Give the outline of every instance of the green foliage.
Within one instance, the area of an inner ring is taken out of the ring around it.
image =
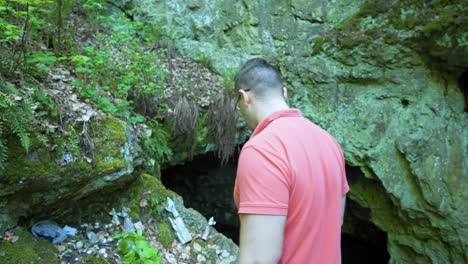
[[[7,152],[6,139],[9,131],[20,139],[21,145],[28,152],[31,145],[31,123],[33,119],[33,112],[31,103],[29,100],[23,99],[20,101],[16,101],[6,94],[0,91],[0,168],[4,169],[4,164],[7,158]]]
[[[58,116],[57,109],[55,102],[45,93],[40,89],[36,89],[35,91],[34,89],[33,97],[34,101],[38,102],[39,104],[36,112],[40,115],[42,116],[46,116],[47,115],[52,117],[56,117]]]
[[[102,35],[97,36],[101,44],[99,47],[89,46],[83,48],[83,54],[73,55],[70,59],[80,80],[76,84],[81,87],[80,95],[93,101],[102,111],[124,118],[128,118],[131,123],[144,121],[143,117],[133,114],[133,102],[130,98],[157,97],[164,86],[167,73],[164,68],[164,63],[162,59],[163,50],[154,51],[145,49],[144,42],[140,41],[137,36],[144,24],[138,23],[133,23],[123,16],[117,18],[109,16],[99,18],[102,23],[110,28],[110,36],[106,38]]]
[[[39,51],[31,54],[30,54],[26,60],[27,64],[26,69],[32,76],[39,77],[45,76],[46,73],[51,70],[51,66],[57,61],[57,58],[52,52],[48,51],[45,52]]]
[[[161,35],[158,27],[143,23],[131,21],[125,16],[116,17],[108,13],[109,0],[85,0],[81,1],[69,0],[0,0],[0,81],[5,79],[16,84],[16,87],[25,87],[24,82],[38,83],[58,64],[71,67],[77,78],[73,84],[77,86],[79,94],[93,103],[102,111],[125,120],[131,124],[145,122],[148,117],[145,112],[135,108],[141,106],[141,101],[153,109],[149,112],[159,114],[164,104],[153,104],[161,93],[161,89],[166,86],[165,80],[167,74],[163,57],[165,50],[154,50],[154,44]],[[35,117],[44,117],[59,118],[59,112],[55,101],[40,89],[35,89],[30,99],[20,88],[2,84],[2,91],[7,92],[0,94],[0,167],[4,166],[6,159],[6,137],[13,135],[19,137],[24,148],[28,150],[31,144],[31,131],[36,131],[31,127],[34,112],[32,106],[36,105]],[[168,145],[166,132],[154,122],[152,137],[142,139],[145,147],[148,151],[145,159],[148,161],[163,162],[172,156],[172,152]],[[84,11],[89,23],[81,26],[91,32],[99,27],[106,34],[97,36],[98,45],[77,47],[75,43],[76,25],[68,20],[72,10]],[[78,133],[71,127],[66,127],[64,135],[52,135],[57,146],[57,154],[68,150],[76,158],[80,153]],[[48,137],[36,132],[41,142],[48,142]],[[23,99],[13,100],[12,94]]]
[[[171,159],[173,154],[171,149],[168,143],[169,139],[169,135],[165,130],[156,120],[151,120],[147,123],[151,130],[151,136],[142,135],[143,158],[144,156],[146,170],[149,172],[153,172],[154,170],[155,163],[160,164],[167,161]]]
[[[125,264],[129,263],[134,264],[158,264],[162,263],[162,260],[157,249],[151,245],[148,241],[146,241],[141,231],[137,230],[136,232],[127,232],[121,233],[115,236],[116,239],[120,239],[117,249],[119,253],[123,255],[123,263]]]
[[[160,215],[164,210],[164,206],[163,201],[161,201],[159,197],[153,196],[152,196],[148,199],[150,207],[153,215]]]
[[[36,53],[31,51],[31,43],[39,40],[53,28],[52,24],[47,19],[47,15],[51,7],[55,2],[51,0],[12,0],[10,1],[0,0],[0,44],[2,44],[2,50],[0,50],[0,55],[5,58],[0,65],[0,70],[5,67],[8,72],[13,72],[19,68],[25,71],[36,65],[28,62],[29,57]],[[36,59],[41,55],[35,54]],[[41,66],[44,64],[36,64]]]

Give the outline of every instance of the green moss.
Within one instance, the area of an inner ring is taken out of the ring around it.
[[[168,249],[172,243],[175,238],[174,234],[171,227],[165,222],[160,222],[159,221],[158,226],[159,231],[157,237],[159,241],[166,249]]]
[[[154,177],[148,174],[143,173],[141,176],[144,182],[144,188],[147,190],[151,190],[151,195],[154,197],[158,198],[160,201],[165,203],[167,197],[172,197],[175,193],[165,188],[161,181]]]
[[[88,264],[100,264],[109,263],[109,261],[107,261],[104,259],[100,257],[94,256],[89,256],[85,258],[85,263]]]
[[[128,165],[121,150],[124,145],[126,140],[125,131],[125,126],[124,122],[110,116],[106,116],[104,119],[94,123],[91,130],[92,132],[92,138],[94,139],[95,149],[94,155],[97,171],[102,172],[109,172],[124,168]]]
[[[398,43],[400,41],[397,35],[395,34],[388,34],[384,36],[384,41],[386,44],[390,44],[390,45]]]
[[[63,153],[59,153],[48,150],[37,141],[34,141],[28,153],[23,149],[19,143],[18,139],[13,138],[8,140],[8,156],[10,157],[6,164],[5,172],[7,183],[14,183],[24,178],[27,179],[32,178],[37,182],[55,175],[60,175],[60,181],[66,182],[70,177],[78,178],[95,175],[97,173],[102,174],[124,168],[128,165],[123,154],[121,153],[121,149],[124,145],[126,140],[125,135],[125,127],[123,122],[113,117],[106,117],[106,118],[93,124],[91,137],[93,138],[95,145],[94,157],[95,161],[95,166],[79,159],[64,166],[57,165],[56,159],[60,159]]]
[[[324,44],[326,41],[326,39],[321,37],[315,39],[312,49],[313,49],[311,55],[313,56],[321,52]]]
[[[135,219],[140,219],[140,209],[139,205],[140,201],[143,197],[148,201],[152,201],[161,207],[159,211],[154,208],[151,208],[151,205],[148,204],[146,212],[149,214],[153,214],[158,211],[163,212],[162,208],[166,202],[167,197],[174,197],[175,193],[165,188],[162,183],[159,179],[146,173],[142,173],[138,178],[130,187],[129,194],[130,192],[130,202],[129,206],[130,210],[130,216]],[[156,215],[151,215],[154,217],[159,217]],[[145,217],[149,217],[149,215],[146,215]]]
[[[51,242],[45,239],[41,238],[35,238],[27,231],[22,228],[17,228],[11,231],[15,234],[14,235],[20,238],[14,243],[7,241],[0,242],[0,252],[4,252],[6,254],[0,258],[1,263],[60,263],[57,255],[57,251]]]
[[[34,182],[41,182],[53,176],[61,175],[60,181],[66,182],[71,177],[76,178],[82,175],[89,175],[94,171],[91,165],[85,162],[79,160],[71,163],[66,166],[59,166],[55,160],[56,158],[54,153],[37,143],[33,144],[29,153],[26,153],[24,149],[14,140],[10,140],[8,149],[10,158],[6,165],[5,172],[7,183],[15,183],[22,179],[34,179]]]
[[[369,36],[361,33],[352,33],[350,34],[344,34],[338,37],[338,41],[341,48],[348,49],[354,48],[355,47],[359,45],[367,45],[371,43],[373,39]]]

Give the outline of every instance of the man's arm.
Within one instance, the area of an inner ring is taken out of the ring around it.
[[[270,264],[279,262],[282,252],[284,228],[286,220],[286,216],[276,215],[266,215],[242,214],[240,236],[240,250],[238,262],[240,264],[257,263],[266,263]]]

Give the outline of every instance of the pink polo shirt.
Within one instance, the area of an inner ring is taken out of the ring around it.
[[[289,263],[293,264],[312,263],[324,264],[333,263],[341,263],[340,237],[341,233],[341,199],[349,190],[345,174],[344,156],[339,145],[334,138],[325,131],[303,117],[298,109],[288,109],[272,113],[259,123],[248,142],[244,146],[240,154],[234,191],[234,198],[239,214],[288,215],[285,226],[281,263]]]

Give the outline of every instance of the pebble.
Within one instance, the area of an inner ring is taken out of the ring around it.
[[[99,241],[99,237],[93,232],[91,231],[87,233],[87,236],[90,242],[93,244],[97,243]]]
[[[76,249],[81,249],[83,247],[84,243],[82,241],[78,241],[75,246]]]
[[[225,250],[223,250],[221,254],[222,257],[225,258],[229,257],[230,254]]]
[[[199,254],[197,256],[197,261],[200,262],[205,262],[206,260],[206,259],[203,255]]]
[[[174,255],[170,253],[167,252],[165,255],[165,257],[168,262],[169,263],[173,264],[174,262],[174,264],[178,262],[177,261]]]
[[[190,246],[186,246],[184,249],[184,251],[188,254],[190,254],[191,248]]]
[[[106,254],[106,248],[102,248],[99,250],[99,254],[103,255]]]
[[[190,256],[188,255],[190,254],[188,254],[184,252],[180,254],[180,258],[184,260],[188,260]]]
[[[202,248],[198,243],[194,243],[193,248],[194,246],[194,250],[197,252],[199,252],[203,249]]]

